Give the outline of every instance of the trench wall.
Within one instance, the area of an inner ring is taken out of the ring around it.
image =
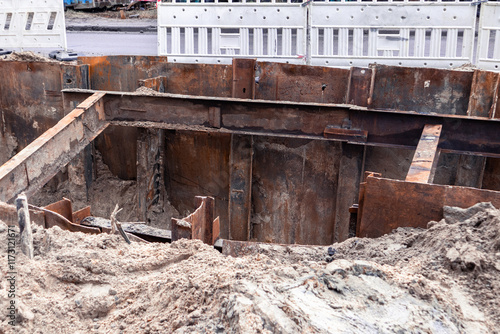
[[[221,216],[221,235],[226,238],[285,243],[326,244],[346,239],[349,233],[349,207],[357,201],[360,178],[364,171],[380,172],[384,177],[403,180],[406,176],[414,151],[409,149],[365,146],[334,141],[260,136],[234,136],[230,134],[161,129],[147,130],[134,127],[112,126],[93,142],[113,174],[124,180],[137,180],[137,201],[146,200],[138,205],[138,217],[142,220],[155,219],[147,212],[159,202],[148,197],[151,191],[168,200],[182,216],[195,210],[194,196],[200,195],[216,197],[216,215]],[[5,79],[0,84],[0,148],[0,163],[4,162],[53,125],[79,101],[66,101],[61,88],[84,88],[113,91],[135,91],[147,78],[160,78],[158,89],[166,93],[288,101],[351,104],[384,110],[490,117],[496,117],[499,74],[482,71],[459,71],[381,66],[362,68],[341,69],[260,62],[232,65],[170,64],[165,57],[116,56],[81,58],[78,65],[42,62],[4,61],[0,62],[0,76]],[[500,191],[500,160],[444,153],[440,158],[434,183],[456,185],[465,185]],[[237,202],[234,170],[244,169],[246,183],[250,190],[250,199],[243,203]],[[92,149],[87,155],[79,158],[85,169],[93,169]],[[159,181],[153,186],[146,181],[154,178]],[[165,219],[163,227],[169,228],[169,220]]]

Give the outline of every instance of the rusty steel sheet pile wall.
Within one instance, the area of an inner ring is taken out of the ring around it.
[[[47,130],[56,124],[65,114],[62,89],[67,88],[88,88],[88,65],[77,66],[55,62],[25,61],[1,61],[0,66],[0,77],[2,78],[0,86],[0,109],[1,113],[0,122],[0,148],[0,163],[1,165]]]
[[[200,195],[215,197],[215,214],[221,218],[221,238],[287,243],[326,244],[347,238],[349,234],[349,207],[358,201],[358,187],[364,170],[380,172],[386,177],[404,180],[422,129],[403,122],[414,114],[423,113],[426,121],[435,119],[435,114],[485,117],[483,123],[488,123],[487,118],[497,118],[499,74],[482,71],[456,71],[378,66],[367,68],[340,69],[239,60],[230,65],[213,65],[169,63],[165,57],[81,57],[78,65],[35,65],[50,67],[50,74],[44,74],[45,90],[32,86],[33,78],[25,63],[11,63],[9,73],[5,66],[0,66],[0,71],[13,77],[0,84],[2,112],[15,116],[11,104],[17,107],[20,129],[33,129],[33,121],[25,121],[24,115],[37,116],[41,108],[55,108],[54,116],[63,117],[65,108],[72,106],[84,97],[72,92],[64,93],[64,102],[60,90],[64,88],[87,88],[110,91],[131,92],[144,85],[159,89],[163,87],[165,93],[213,97],[219,99],[193,100],[192,113],[199,109],[199,121],[179,114],[182,126],[159,125],[166,117],[153,111],[175,106],[162,106],[167,100],[154,100],[154,96],[121,96],[118,104],[114,96],[105,97],[105,106],[112,110],[113,124],[95,142],[111,172],[123,179],[139,179],[137,173],[152,172],[154,152],[162,154],[161,181],[165,196],[182,216],[196,209],[192,199]],[[456,153],[443,153],[440,158],[434,183],[465,184],[500,191],[500,159],[477,157],[469,158]],[[322,138],[325,124],[340,124],[344,130],[374,128],[392,141],[400,139],[405,148],[382,147]],[[253,131],[236,135],[220,128],[226,121],[242,128],[249,127],[258,118],[241,118],[243,108],[248,108],[248,114],[264,119],[278,108],[272,101],[285,101],[287,105],[278,124],[268,118],[266,127],[287,128],[289,134],[281,137]],[[393,121],[376,123],[360,107],[354,111],[345,103],[384,111],[379,118]],[[298,120],[317,138],[297,138],[292,130]],[[138,114],[153,117],[156,123],[127,123],[119,121]],[[225,102],[224,97],[271,101],[257,104]],[[205,119],[209,104],[213,117],[208,127],[189,127]],[[142,162],[138,149],[138,140],[150,145],[139,150],[150,150],[147,163]],[[64,79],[67,71],[84,74],[89,73],[69,83]],[[2,127],[3,139],[6,133],[23,138],[22,132]],[[157,127],[159,131],[141,132],[136,127]],[[461,120],[442,118],[448,128]],[[143,135],[156,135],[159,139],[144,141]],[[15,100],[6,94],[11,88],[15,93]],[[326,111],[336,109],[334,120]],[[227,114],[226,105],[233,108],[232,114]],[[447,138],[443,136],[442,143],[447,146]]]

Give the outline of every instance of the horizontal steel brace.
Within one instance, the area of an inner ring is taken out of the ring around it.
[[[152,94],[120,92],[106,92],[104,98],[104,112],[107,121],[124,125],[142,127],[155,127],[169,129],[196,131],[225,132],[269,136],[282,136],[325,140],[324,131],[327,126],[366,131],[367,135],[366,142],[356,144],[392,147],[406,147],[414,149],[426,124],[442,124],[442,132],[438,147],[444,152],[452,152],[492,157],[500,157],[500,119],[451,115],[421,114],[410,112],[376,110],[350,105],[323,104],[317,103],[242,99],[234,98],[206,97],[156,93]],[[63,90],[65,102],[79,102],[96,92],[91,90],[70,90]],[[214,107],[220,109],[220,128],[212,128],[211,113]],[[330,140],[349,142],[349,138],[326,138]]]

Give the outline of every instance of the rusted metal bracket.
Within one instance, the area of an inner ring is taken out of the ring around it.
[[[28,197],[39,189],[49,180],[64,166],[82,150],[100,133],[108,126],[108,122],[104,119],[104,107],[102,99],[105,94],[104,92],[96,92],[60,121],[53,127],[47,131],[7,162],[0,167],[0,200],[6,202],[11,200],[24,191]]]
[[[198,239],[209,245],[214,245],[215,241],[219,238],[220,225],[218,217],[214,220],[215,205],[215,201],[213,197],[200,196],[196,196],[195,200],[198,207],[194,212],[187,217],[180,219],[172,218],[172,242],[183,238],[190,239]]]
[[[414,154],[413,159],[405,181],[409,182],[432,183],[433,181],[436,168],[439,157],[439,151],[438,146],[442,128],[442,125],[425,125],[425,126],[422,132],[421,138]]]
[[[325,138],[344,140],[348,142],[365,143],[367,142],[368,132],[363,130],[349,129],[337,128],[339,127],[329,125],[325,128],[324,133]]]

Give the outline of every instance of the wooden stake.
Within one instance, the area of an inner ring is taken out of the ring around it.
[[[26,194],[22,193],[16,198],[16,203],[18,218],[18,222],[20,230],[20,242],[22,251],[28,258],[33,259],[33,239],[30,218]]]

